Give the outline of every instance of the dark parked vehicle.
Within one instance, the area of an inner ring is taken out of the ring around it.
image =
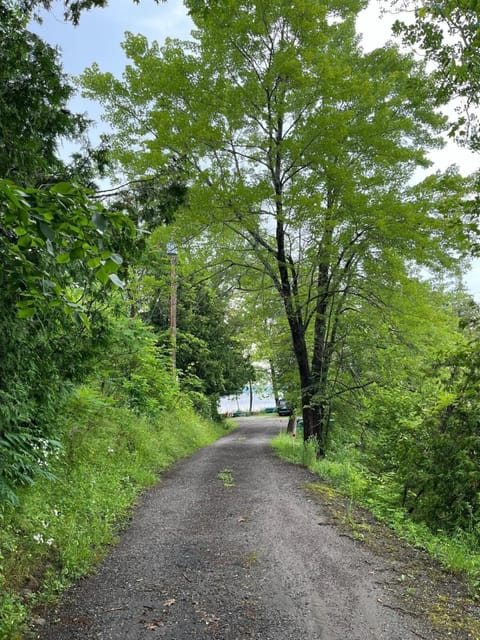
[[[289,416],[292,414],[292,410],[290,406],[286,400],[282,399],[278,401],[277,406],[277,412],[279,416]]]

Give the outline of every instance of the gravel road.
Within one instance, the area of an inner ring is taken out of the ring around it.
[[[283,418],[239,418],[240,428],[178,464],[162,476],[158,485],[142,497],[131,523],[95,575],[81,581],[67,593],[63,604],[35,634],[40,640],[194,640],[198,639],[235,640],[415,640],[435,637],[420,626],[422,622],[395,606],[390,588],[392,577],[389,561],[372,553],[362,544],[342,534],[327,512],[304,492],[303,485],[314,478],[308,471],[274,458],[268,440],[287,424]]]

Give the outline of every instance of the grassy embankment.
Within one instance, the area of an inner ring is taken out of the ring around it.
[[[423,523],[414,521],[399,505],[398,489],[391,478],[380,478],[369,473],[361,461],[359,452],[352,447],[344,447],[330,453],[323,459],[317,459],[314,443],[305,445],[302,439],[292,438],[290,434],[282,433],[271,442],[277,455],[294,463],[306,466],[331,486],[337,489],[354,503],[367,509],[379,520],[389,525],[397,535],[417,547],[423,549],[450,571],[467,575],[473,594],[478,594],[480,590],[480,556],[477,532],[458,531],[454,533],[441,531],[433,532]]]
[[[62,420],[62,450],[50,461],[49,469],[57,480],[40,479],[20,492],[18,506],[6,506],[0,512],[0,640],[20,640],[33,617],[42,617],[43,607],[57,598],[66,587],[93,569],[115,541],[121,527],[127,520],[136,498],[142,490],[156,482],[159,473],[175,461],[212,442],[225,432],[225,426],[199,418],[189,407],[177,406],[176,410],[163,412],[154,419],[141,417],[88,388],[82,388],[72,397]]]

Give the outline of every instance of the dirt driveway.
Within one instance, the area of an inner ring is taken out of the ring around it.
[[[305,493],[304,484],[313,479],[309,472],[274,458],[268,441],[286,424],[286,418],[241,418],[239,429],[180,463],[163,475],[160,484],[142,498],[129,527],[94,576],[83,580],[67,594],[65,602],[35,634],[41,640],[189,640],[196,639],[239,640],[399,640],[438,639],[419,618],[398,607],[391,585],[396,581],[391,562],[350,537],[343,535],[328,511]]]

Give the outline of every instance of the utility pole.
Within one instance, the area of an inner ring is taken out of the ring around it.
[[[176,376],[176,331],[177,309],[177,288],[176,275],[177,255],[176,246],[172,243],[167,243],[167,254],[170,258],[170,283],[171,287],[170,300],[170,328],[171,350],[172,369],[174,377]]]

